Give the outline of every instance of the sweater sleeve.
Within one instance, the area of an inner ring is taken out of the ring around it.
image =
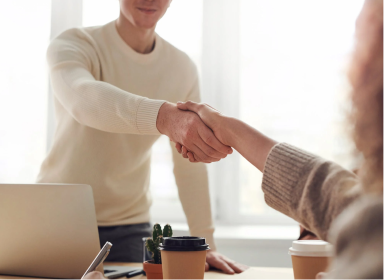
[[[268,156],[264,171],[262,186],[266,203],[273,208],[283,213],[299,222],[306,228],[313,232],[323,240],[328,240],[328,231],[333,220],[352,202],[361,195],[361,188],[359,187],[356,175],[336,164],[284,143],[277,145],[273,148]]]
[[[156,135],[160,134],[156,126],[157,115],[161,105],[166,101],[149,99],[141,96],[130,93],[108,83],[100,81],[96,79],[100,74],[100,67],[96,50],[97,47],[92,38],[79,29],[72,29],[63,33],[53,40],[48,49],[47,53],[47,57],[53,91],[55,96],[69,114],[79,123],[103,131],[117,133],[144,134],[151,134]]]
[[[328,277],[332,279],[383,279],[383,200],[382,195],[377,196],[372,194],[364,195],[353,203],[337,217],[329,235],[335,246],[335,256],[331,264]]]

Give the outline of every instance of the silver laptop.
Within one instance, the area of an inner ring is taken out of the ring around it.
[[[10,275],[55,278],[75,278],[80,279],[100,250],[100,246],[97,225],[92,189],[87,185],[53,184],[0,184],[0,274]],[[122,269],[129,271],[139,268],[131,268],[105,267],[109,273],[105,276],[113,278],[116,272],[123,273]],[[98,270],[103,271],[101,266]]]

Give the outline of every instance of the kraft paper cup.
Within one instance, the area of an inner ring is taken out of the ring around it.
[[[332,256],[333,249],[332,245],[327,242],[320,240],[301,240],[297,241],[293,241],[292,246],[289,250],[289,253],[291,256],[294,274],[294,279],[315,279],[317,273],[326,271]]]
[[[203,279],[204,277],[206,257],[206,251],[210,249],[204,238],[187,236],[183,236],[179,237],[165,237],[162,244],[160,246],[162,262],[163,276],[164,279]]]

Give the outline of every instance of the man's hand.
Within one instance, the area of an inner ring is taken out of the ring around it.
[[[94,271],[92,272],[91,272],[85,275],[84,278],[81,279],[106,279],[102,273],[98,271]]]
[[[232,153],[232,148],[221,143],[215,136],[211,130],[204,123],[196,113],[192,112],[179,110],[175,104],[166,102],[160,108],[157,119],[157,127],[160,133],[167,135],[172,142],[179,143],[189,151],[193,153],[195,158],[200,162],[210,163],[211,162],[216,162]]]
[[[222,271],[227,274],[241,273],[250,267],[247,266],[242,264],[237,263],[234,261],[224,256],[217,252],[213,251],[208,251],[207,253],[206,260],[205,271],[208,271],[210,267],[213,267]]]

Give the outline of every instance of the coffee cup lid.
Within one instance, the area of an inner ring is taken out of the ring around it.
[[[320,240],[300,240],[296,241],[292,241],[292,247],[289,248],[289,254],[292,255],[299,256],[320,257],[331,257],[332,255],[333,247],[330,243]]]
[[[197,251],[210,250],[209,246],[206,242],[205,238],[189,236],[181,236],[177,237],[164,237],[163,239],[163,243],[160,243],[159,248],[160,250],[169,251]]]

